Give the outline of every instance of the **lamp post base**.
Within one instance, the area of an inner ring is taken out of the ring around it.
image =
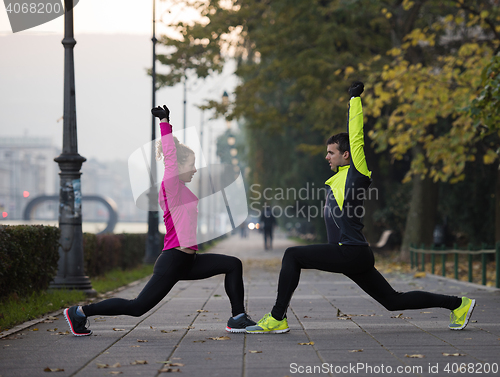
[[[92,287],[90,280],[87,276],[77,276],[62,278],[56,276],[54,280],[49,284],[49,289],[59,289],[80,290],[84,292],[88,297],[96,297],[97,293]]]

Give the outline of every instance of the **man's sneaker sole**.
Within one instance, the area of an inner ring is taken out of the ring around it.
[[[246,330],[246,333],[249,334],[276,334],[289,332],[291,330],[288,328],[286,329],[281,330],[263,331],[265,330],[259,331],[260,330],[250,331]]]
[[[72,323],[69,317],[68,312],[69,309],[68,308],[63,311],[63,313],[65,318],[70,328],[71,333],[75,336],[89,336],[92,334],[92,330],[88,330],[91,332],[87,333],[77,333],[74,331]]]
[[[244,328],[241,329],[235,328],[226,327],[226,331],[232,333],[245,333],[246,331],[246,329]]]
[[[471,299],[471,304],[468,311],[466,315],[466,318],[464,324],[460,327],[448,327],[452,330],[461,330],[465,328],[467,326],[471,316],[475,307],[475,303],[476,303],[475,299]]]

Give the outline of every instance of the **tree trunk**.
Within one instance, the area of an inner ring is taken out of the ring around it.
[[[496,183],[495,192],[495,241],[496,243],[500,242],[500,166],[499,164],[497,171]]]
[[[438,194],[438,185],[426,176],[423,180],[420,175],[415,175],[412,180],[412,195],[401,247],[401,252],[400,256],[402,260],[409,260],[409,248],[411,243],[419,245],[424,244],[429,247],[433,242],[433,233],[436,221]],[[416,146],[414,150],[414,156],[421,151],[421,147]]]

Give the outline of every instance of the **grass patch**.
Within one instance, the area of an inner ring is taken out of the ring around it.
[[[4,331],[24,322],[38,318],[44,315],[66,307],[74,305],[85,300],[86,296],[83,291],[71,290],[49,290],[41,292],[32,293],[31,296],[19,298],[17,295],[12,295],[6,298],[0,299],[0,331]],[[113,270],[101,277],[91,278],[92,287],[99,293],[104,293],[148,276],[153,273],[153,265],[143,265],[132,270],[122,271],[121,269]]]
[[[0,302],[1,306],[0,319],[0,331],[6,330],[18,324],[35,319],[43,315],[84,300],[85,296],[84,292],[73,290],[51,290],[49,291],[32,293],[31,296],[20,298],[16,295],[12,295]]]

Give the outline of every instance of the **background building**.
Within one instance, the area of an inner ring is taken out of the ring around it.
[[[59,167],[53,159],[61,153],[60,149],[54,145],[50,138],[28,137],[3,137],[0,141],[0,221],[22,220],[24,210],[29,201],[40,195],[59,195]],[[82,174],[82,195],[98,195],[115,203],[120,222],[142,222],[146,220],[147,213],[139,209],[135,206],[129,180],[127,161],[101,162],[95,159],[90,159],[84,163],[81,170]],[[82,207],[82,215],[85,222],[106,222],[109,214],[102,204],[94,202],[85,202]],[[37,207],[32,215],[33,219],[50,221],[58,219],[58,201],[44,203]]]
[[[34,197],[44,194],[54,194],[58,192],[59,183],[59,169],[53,159],[61,153],[60,149],[54,146],[50,138],[32,137],[1,137],[0,142],[0,204],[1,218],[11,220],[21,220],[25,205]],[[42,219],[56,219],[58,214],[56,202],[46,208],[42,215]]]

